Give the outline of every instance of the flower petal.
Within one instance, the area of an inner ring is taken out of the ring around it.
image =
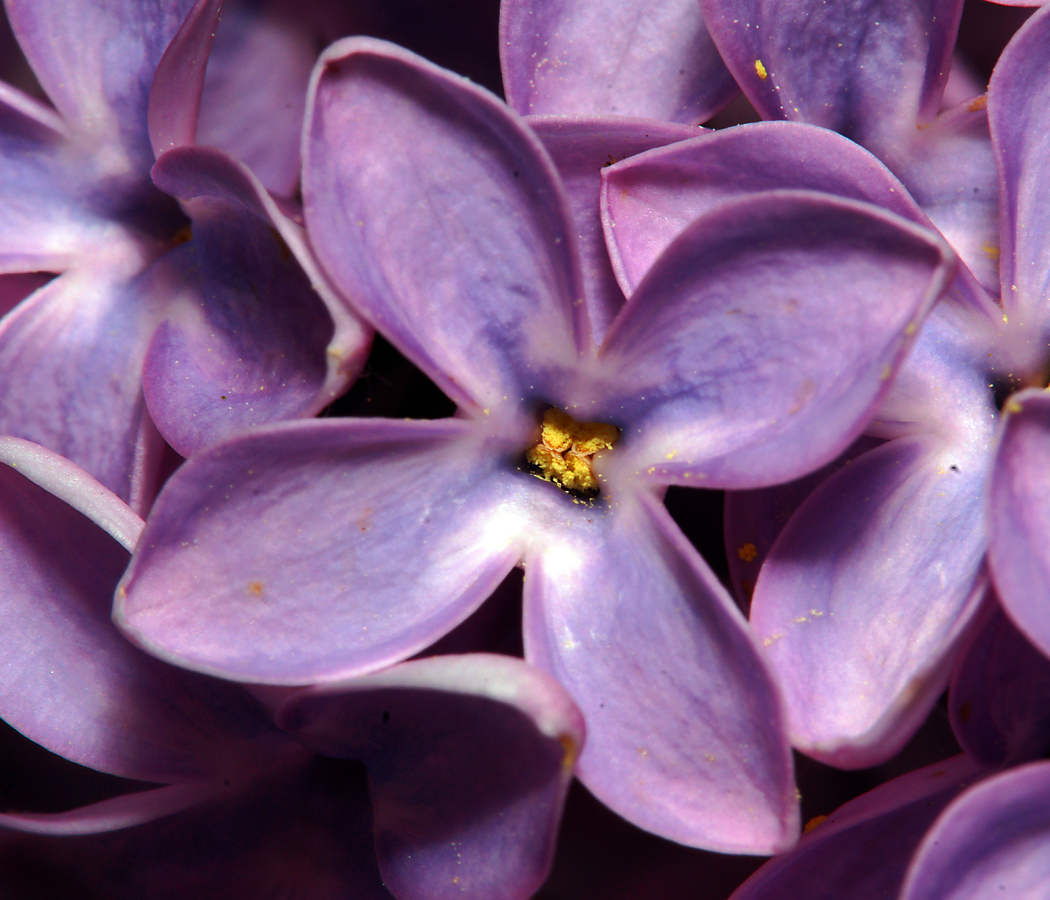
[[[191,668],[243,681],[301,684],[358,674],[404,658],[431,643],[476,609],[520,558],[522,519],[513,501],[527,480],[504,472],[502,447],[496,453],[474,426],[457,419],[422,422],[367,419],[285,423],[216,445],[194,457],[169,480],[153,509],[115,605],[115,620],[134,641],[157,655]]]
[[[526,900],[540,887],[550,868],[557,828],[576,755],[583,741],[583,719],[559,685],[517,659],[481,654],[465,656],[442,656],[401,664],[378,675],[298,693],[288,700],[277,715],[280,724],[309,746],[329,756],[360,759],[368,767],[380,869],[385,885],[402,900],[475,897],[485,900]]]
[[[989,767],[1020,762],[1044,756],[1050,745],[1050,661],[1023,637],[993,600],[994,611],[970,642],[954,671],[949,691],[952,728],[960,744],[972,758]]]
[[[97,250],[91,265],[69,270],[26,299],[0,323],[0,371],[5,372],[0,388],[0,432],[34,441],[72,460],[125,500],[129,497],[136,442],[142,413],[141,362],[156,321],[158,296],[146,267],[153,261],[149,249],[129,241],[117,241]]]
[[[1010,315],[1017,314],[1044,337],[1050,328],[1047,305],[1050,300],[1050,245],[1043,237],[1050,223],[1050,157],[1041,138],[1050,125],[1050,11],[1040,9],[1017,32],[1004,51],[996,67],[989,88],[989,124],[1000,167],[1001,237],[1001,272],[1004,307]]]
[[[992,576],[1002,605],[1013,621],[1043,654],[1050,656],[1050,619],[1046,599],[1050,594],[1050,547],[1046,538],[1050,533],[1050,482],[1047,465],[1050,454],[1050,395],[1041,390],[1029,389],[1009,398],[1004,407],[1006,416],[990,482],[988,557]]]
[[[706,121],[732,98],[738,90],[711,40],[695,0],[665,0],[655,3],[638,0],[613,4],[576,0],[555,4],[510,0],[500,7],[500,52],[507,102],[522,114],[633,116],[691,124]]]
[[[729,488],[751,488],[794,479],[827,463],[845,449],[864,427],[911,343],[919,321],[951,280],[954,256],[937,236],[869,205],[811,192],[766,192],[722,205],[697,221],[662,254],[612,326],[598,357],[610,399],[587,415],[599,420],[630,423],[616,465],[658,482]]]
[[[837,131],[882,155],[884,149],[892,150],[899,139],[909,137],[917,122],[931,119],[936,114],[948,75],[963,0],[924,0],[912,3],[831,4],[815,0],[699,0],[709,30],[730,71],[763,117],[805,121]]]
[[[197,131],[197,142],[221,148],[246,164],[272,192],[285,197],[293,195],[298,187],[301,167],[300,149],[307,88],[317,53],[313,31],[251,4],[226,4],[208,65]]]
[[[617,161],[656,147],[694,137],[698,130],[693,127],[669,124],[646,119],[599,118],[557,116],[532,116],[527,120],[550,154],[566,187],[582,259],[585,296],[588,306],[593,341],[599,345],[610,323],[625,302],[624,294],[618,286],[611,268],[600,216],[601,175],[603,168]]]
[[[72,467],[8,439],[0,472],[0,594],[6,626],[0,632],[0,664],[7,673],[0,691],[0,715],[26,736],[72,761],[124,777],[155,781],[190,781],[231,774],[285,757],[291,743],[276,730],[265,713],[242,689],[166,666],[128,644],[109,621],[112,593],[127,562],[127,552],[72,508],[23,477],[12,465],[23,464],[42,482],[59,482],[64,494],[79,507],[103,513],[100,518],[132,523],[134,514],[113,509],[119,503],[83,472],[77,477]]]
[[[796,838],[798,812],[790,757],[783,732],[779,697],[745,624],[726,593],[659,504],[647,494],[618,498],[609,512],[559,532],[545,546],[526,559],[525,606],[525,656],[557,677],[584,712],[589,740],[578,765],[579,778],[610,808],[639,826],[676,841],[724,852],[769,853],[784,849]]]
[[[318,759],[310,764],[273,773],[250,784],[234,783],[210,800],[147,823],[109,833],[62,836],[0,833],[0,891],[24,886],[25,872],[31,872],[33,898],[104,897],[108,900],[258,900],[263,897],[309,898],[313,900],[392,900],[383,887],[375,863],[364,774],[357,766]]]
[[[391,44],[356,37],[334,44],[320,59],[312,83],[304,143],[304,208],[313,246],[327,272],[344,296],[457,403],[473,411],[515,403],[525,395],[553,393],[559,370],[572,366],[589,341],[579,268],[566,200],[552,165],[536,138],[489,94]]]
[[[904,745],[945,686],[953,650],[985,591],[980,569],[985,544],[981,516],[987,451],[929,436],[901,437],[864,454],[825,481],[796,512],[774,543],[755,587],[750,617],[784,690],[793,745],[829,764],[847,768],[865,767],[884,761]]]
[[[183,457],[250,425],[315,414],[343,392],[355,372],[345,369],[349,357],[359,369],[367,352],[369,330],[356,324],[357,347],[333,347],[333,354],[325,355],[333,335],[332,318],[275,226],[282,217],[260,184],[245,167],[217,150],[187,147],[165,153],[154,168],[156,183],[179,197],[193,221],[193,240],[169,254],[161,263],[165,286],[173,301],[165,310],[165,319],[151,341],[144,368],[144,391],[150,412],[164,437]]]
[[[825,817],[802,837],[796,848],[768,862],[733,894],[733,900],[815,900],[834,897],[847,897],[851,900],[880,900],[896,896],[903,881],[911,855],[938,814],[979,775],[976,766],[962,755],[894,779],[851,801]]]
[[[1050,764],[1040,761],[986,779],[966,792],[948,807],[927,834],[913,860],[901,894],[901,900],[965,900],[995,897],[1042,897],[1050,889]]]
[[[194,0],[179,0],[146,6],[139,0],[115,0],[105,3],[70,4],[62,0],[9,0],[6,10],[13,30],[40,83],[60,113],[79,132],[89,136],[115,154],[111,162],[115,173],[148,167],[154,161],[147,128],[148,92],[158,63]]]

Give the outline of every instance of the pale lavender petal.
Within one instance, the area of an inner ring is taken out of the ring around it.
[[[1050,328],[1050,243],[1045,240],[1047,216],[1050,211],[1050,159],[1043,138],[1050,126],[1050,11],[1040,10],[1023,25],[1005,49],[995,69],[989,88],[989,124],[1000,167],[1001,227],[1001,271],[1003,304],[1010,315],[1019,315],[1023,323],[1045,335]]]
[[[998,174],[989,134],[985,97],[970,100],[957,109],[943,113],[927,126],[915,133],[906,155],[894,161],[894,168],[917,202],[956,251],[983,287],[995,294],[999,291],[999,203]]]
[[[1032,900],[1047,896],[1050,891],[1050,763],[1039,761],[987,779],[970,789],[947,808],[928,833],[913,860],[900,896],[902,900],[987,900],[1004,897]]]
[[[401,900],[442,900],[465,896],[488,900],[526,900],[539,888],[549,871],[563,802],[584,735],[582,717],[563,690],[547,676],[515,658],[476,654],[468,656],[441,656],[402,664],[375,676],[297,693],[280,709],[278,722],[309,746],[328,756],[361,759],[368,768],[380,870],[387,887]]]
[[[714,132],[618,163],[603,172],[603,217],[611,258],[621,287],[630,295],[661,252],[694,220],[723,202],[765,190],[789,189],[816,190],[875,204],[917,224],[933,229],[933,223],[897,177],[878,159],[858,145],[826,129],[794,122],[763,122]],[[995,306],[963,265],[951,290],[965,302],[992,313]],[[1001,314],[991,315],[997,322]]]
[[[269,189],[284,197],[294,194],[300,177],[300,144],[308,81],[318,52],[309,29],[291,27],[287,21],[270,14],[266,8],[249,4],[226,4],[208,64],[197,132],[197,142],[226,150],[249,167]]]
[[[525,395],[556,394],[561,370],[573,365],[589,344],[579,265],[565,196],[553,166],[536,138],[489,93],[392,45],[366,38],[350,38],[327,49],[314,73],[305,130],[304,191],[306,218],[314,248],[333,282],[395,345],[455,401],[473,412],[516,403]]]
[[[120,0],[104,3],[78,3],[71,6],[66,0],[8,0],[6,7],[11,26],[39,81],[60,113],[76,130],[109,147],[115,173],[148,166],[153,159],[147,128],[148,94],[156,67],[192,4],[192,0]]]
[[[601,175],[603,168],[641,152],[696,136],[699,129],[682,125],[673,125],[645,119],[596,118],[559,116],[533,116],[527,120],[550,154],[566,187],[582,260],[585,296],[588,306],[593,342],[600,345],[609,324],[626,301],[611,269],[600,214]]]
[[[346,388],[349,372],[329,369],[328,346],[333,336],[333,323],[324,304],[273,223],[281,217],[261,185],[246,168],[219,151],[186,146],[164,154],[153,169],[155,182],[180,199],[193,221],[193,239],[159,261],[157,277],[170,300],[144,362],[143,387],[151,415],[167,441],[184,456],[251,425],[316,414]],[[363,339],[356,356],[362,358],[367,345]]]
[[[364,772],[352,764],[318,759],[309,764],[276,772],[247,784],[235,782],[212,799],[153,821],[109,833],[62,836],[0,833],[0,889],[5,896],[25,885],[26,872],[30,872],[33,900],[68,900],[72,897],[117,900],[259,900],[263,898],[308,898],[314,900],[391,900],[391,895],[382,885],[375,861]]]
[[[724,523],[725,545],[730,576],[738,599],[746,610],[749,606],[759,572],[776,538],[799,506],[821,484],[840,469],[881,442],[868,436],[862,436],[832,463],[800,479],[771,487],[752,491],[730,491],[726,493],[724,503]]]
[[[889,781],[830,813],[802,837],[797,847],[767,863],[732,895],[732,900],[831,900],[838,897],[853,900],[880,900],[896,897],[912,854],[928,828],[948,803],[980,776],[976,766],[962,755]]]
[[[229,791],[221,782],[206,782],[197,784],[172,785],[124,795],[61,813],[0,813],[0,827],[19,832],[55,836],[71,836],[103,833],[141,825],[200,804]]]
[[[67,143],[63,124],[53,111],[11,87],[0,82],[0,208],[0,272],[61,271],[69,267],[78,254],[105,239],[107,227],[77,199],[84,190],[82,165],[69,159],[70,154],[76,155]]]
[[[285,755],[295,747],[274,728],[262,708],[238,687],[169,667],[128,644],[110,623],[111,598],[127,560],[127,552],[70,506],[24,478],[9,464],[22,463],[44,482],[57,483],[78,507],[112,512],[118,501],[99,495],[99,486],[86,476],[74,480],[69,465],[54,464],[57,471],[43,471],[48,454],[33,455],[23,446],[6,444],[9,465],[0,465],[1,575],[5,627],[0,633],[0,659],[7,674],[0,691],[3,718],[32,740],[76,762],[125,777],[156,781],[188,781],[230,774]],[[121,517],[131,523],[134,515],[127,509]]]
[[[97,249],[90,265],[69,270],[25,300],[0,323],[0,369],[5,376],[0,386],[0,432],[36,442],[71,459],[123,499],[129,498],[136,442],[142,413],[141,364],[149,338],[155,326],[157,293],[146,268],[152,260],[150,249],[122,239]]]
[[[1050,611],[1046,599],[1050,594],[1050,483],[1047,462],[1050,458],[1050,395],[1041,390],[1030,389],[1010,397],[1004,406],[1005,420],[990,482],[988,558],[994,583],[1004,609],[1019,628],[1044,654],[1050,656]]]
[[[991,597],[995,608],[970,641],[953,674],[949,692],[952,728],[960,744],[973,759],[988,767],[1015,763],[1044,756],[1050,745],[1050,660],[1036,649],[1018,632]]]
[[[114,618],[134,641],[162,657],[194,669],[246,681],[301,684],[358,674],[404,658],[437,639],[477,608],[520,558],[523,522],[517,498],[533,482],[505,466],[506,445],[460,419],[421,422],[374,419],[346,419],[288,423],[224,442],[196,455],[169,480],[153,509],[115,604]]]
[[[931,119],[936,113],[948,74],[963,0],[923,0],[909,3],[881,2],[856,5],[811,0],[699,0],[705,21],[730,71],[763,117],[805,121],[837,131],[874,150],[893,149],[900,139],[909,137],[917,122]]]
[[[711,117],[735,95],[738,89],[717,51],[695,0],[632,0],[613,4],[582,0],[564,0],[558,3],[537,3],[526,0],[506,0],[500,6],[500,51],[507,103],[523,114],[640,116],[669,122],[700,123]]]
[[[945,687],[952,662],[952,653],[979,604],[985,585],[981,567],[985,543],[982,515],[988,448],[926,435],[900,438],[858,457],[822,484],[795,513],[770,550],[754,591],[750,619],[783,686],[792,743],[811,756],[843,768],[867,767],[884,761],[903,746]]]
[[[206,69],[221,7],[221,0],[196,0],[158,63],[148,98],[148,125],[151,144],[155,157],[175,147],[194,143]]]
[[[868,421],[912,341],[919,321],[948,285],[955,266],[952,252],[937,236],[875,207],[815,193],[776,191],[724,204],[691,225],[659,258],[613,324],[599,355],[602,377],[607,378],[607,400],[586,415],[596,420],[629,422],[615,465],[625,476],[632,471],[653,482],[742,489],[791,480],[824,465],[848,447]]]
[[[683,843],[725,852],[770,853],[785,849],[797,837],[798,809],[778,694],[743,619],[720,584],[661,507],[648,493],[617,497],[609,510],[555,532],[547,543],[526,558],[525,607],[525,657],[551,672],[568,690],[584,713],[589,738],[577,768],[580,778],[602,802],[638,826]]]

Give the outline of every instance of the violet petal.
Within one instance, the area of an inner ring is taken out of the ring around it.
[[[374,676],[302,692],[289,699],[278,714],[278,722],[309,746],[329,756],[361,759],[368,767],[379,863],[385,885],[401,900],[435,900],[472,896],[482,900],[526,900],[539,888],[549,871],[564,797],[583,736],[583,719],[562,689],[546,675],[513,658],[476,654],[467,656],[441,656],[405,663]]]
[[[658,502],[645,493],[618,498],[608,512],[560,531],[555,538],[526,558],[525,607],[525,657],[554,674],[584,712],[589,737],[578,766],[579,777],[602,802],[637,825],[679,842],[724,852],[771,853],[787,848],[796,838],[799,813],[777,692],[743,619],[724,590]]]

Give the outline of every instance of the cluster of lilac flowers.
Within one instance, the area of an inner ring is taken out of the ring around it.
[[[432,61],[400,45],[393,6],[355,0],[6,0],[0,62],[0,708],[3,721],[0,896],[33,898],[394,898],[406,900],[717,896],[737,899],[964,900],[1050,897],[1050,235],[1050,10],[968,0],[965,13],[1004,26],[984,73],[959,42],[964,0],[501,0],[497,34]],[[471,52],[499,59],[504,99],[465,77]],[[438,12],[456,27],[487,4],[444,0]],[[693,879],[678,893],[665,873],[687,859]],[[725,506],[703,541],[691,523]],[[589,855],[573,833],[592,829],[601,852]]]

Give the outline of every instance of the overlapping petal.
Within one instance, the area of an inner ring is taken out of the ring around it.
[[[880,786],[840,807],[804,835],[795,849],[768,862],[732,895],[732,900],[819,900],[842,897],[852,900],[882,900],[896,895],[904,879],[911,855],[938,814],[979,775],[977,767],[963,755],[908,774]]]
[[[186,781],[226,775],[284,754],[290,742],[275,730],[260,706],[238,688],[174,669],[139,651],[123,639],[110,622],[111,595],[127,562],[127,551],[78,512],[33,482],[54,487],[124,539],[133,537],[135,515],[89,476],[45,450],[4,438],[0,482],[0,542],[0,573],[5,623],[0,642],[0,659],[7,674],[0,692],[0,715],[36,742],[79,763],[126,777],[158,781]]]
[[[612,272],[600,215],[601,174],[604,167],[647,150],[696,136],[698,129],[643,119],[552,116],[531,116],[528,121],[554,160],[568,196],[582,262],[585,297],[588,306],[593,343],[600,344],[609,325],[626,300]]]
[[[1050,481],[1047,464],[1050,459],[1050,394],[1031,388],[1009,398],[1004,409],[1006,414],[990,485],[989,523],[990,529],[988,555],[992,576],[1004,608],[1021,631],[1045,654],[1050,656],[1050,610],[1045,599],[1050,595],[1050,547],[1046,544],[1050,530]]]
[[[524,397],[555,394],[559,371],[574,364],[589,342],[578,259],[566,201],[552,164],[539,143],[491,94],[396,47],[368,39],[353,37],[328,48],[314,73],[305,129],[303,186],[306,218],[314,247],[331,280],[394,344],[459,404],[475,411],[519,402]]]
[[[790,845],[798,829],[798,809],[777,692],[743,621],[727,594],[656,501],[646,496],[613,498],[608,509],[566,524],[526,559],[525,636],[527,658],[551,672],[569,691],[587,719],[588,741],[577,768],[582,781],[607,805],[640,826],[677,841],[729,852],[770,853]]]
[[[909,138],[917,121],[929,120],[936,114],[950,67],[952,51],[962,9],[962,0],[924,0],[910,3],[880,2],[825,3],[819,0],[699,0],[706,24],[730,71],[764,118],[783,118],[810,122],[839,132],[883,155],[886,150],[892,155],[898,140]]]
[[[380,869],[386,886],[401,900],[475,897],[481,900],[524,900],[538,889],[550,867],[562,804],[583,734],[583,720],[564,691],[542,673],[512,658],[478,654],[469,656],[441,656],[402,664],[381,674],[296,694],[282,706],[277,720],[308,745],[329,756],[361,759],[368,768]]]
[[[520,558],[523,522],[516,498],[528,480],[506,473],[505,446],[460,419],[425,422],[351,419],[288,423],[229,440],[200,453],[174,475],[158,499],[115,603],[115,619],[132,639],[161,656],[188,667],[241,680],[301,684],[358,674],[411,655],[445,633],[479,606]]]
[[[294,244],[295,233],[249,170],[219,151],[186,146],[164,154],[154,168],[154,179],[168,192],[179,197],[193,220],[193,238],[159,263],[161,283],[169,301],[144,363],[143,386],[152,417],[169,443],[184,456],[250,425],[314,414],[338,396],[361,368],[371,332],[334,300],[329,306],[338,318],[341,333],[334,335],[332,317],[297,260],[306,250],[303,241]],[[285,242],[278,228],[289,234],[297,253]]]
[[[882,762],[902,747],[947,683],[951,651],[984,593],[979,568],[985,545],[980,523],[986,456],[926,435],[899,438],[860,457],[825,481],[791,518],[768,555],[752,596],[751,619],[783,686],[793,744],[811,755],[837,766],[862,767]]]
[[[1044,136],[1050,127],[1050,12],[1041,9],[1018,31],[1000,58],[989,87],[989,124],[1000,167],[1001,223],[1001,270],[1003,304],[1009,314],[1017,316],[1044,339],[1050,329],[1047,304],[1050,299],[1050,244],[1045,239],[1050,211],[1050,155],[1046,152]]]
[[[1050,889],[1050,771],[1050,764],[1039,761],[987,779],[972,788],[950,805],[927,834],[913,861],[900,896],[902,900],[973,900],[996,897],[1035,898],[1045,896]]]
[[[505,91],[509,104],[522,114],[641,116],[667,122],[698,123],[707,120],[734,96],[738,89],[707,32],[699,7],[694,0],[662,0],[656,3],[639,0],[606,5],[588,0],[549,3],[509,0],[500,7],[500,49]]]
[[[1050,660],[1031,645],[1015,628],[991,596],[994,609],[968,644],[954,671],[949,691],[952,728],[960,744],[972,758],[987,767],[1018,763],[1043,756],[1050,745]]]
[[[193,0],[117,0],[103,4],[69,4],[63,0],[11,0],[6,7],[11,26],[39,81],[62,116],[88,140],[96,144],[100,153],[109,154],[106,167],[115,175],[132,170],[144,171],[154,159],[147,128],[148,92],[158,63],[191,7]]]
[[[869,205],[807,192],[770,191],[722,205],[696,221],[661,255],[612,326],[598,357],[609,396],[596,416],[629,422],[618,466],[631,465],[655,481],[737,489],[756,487],[796,478],[830,461],[847,447],[866,424],[931,304],[944,292],[954,272],[954,254],[937,236]]]

